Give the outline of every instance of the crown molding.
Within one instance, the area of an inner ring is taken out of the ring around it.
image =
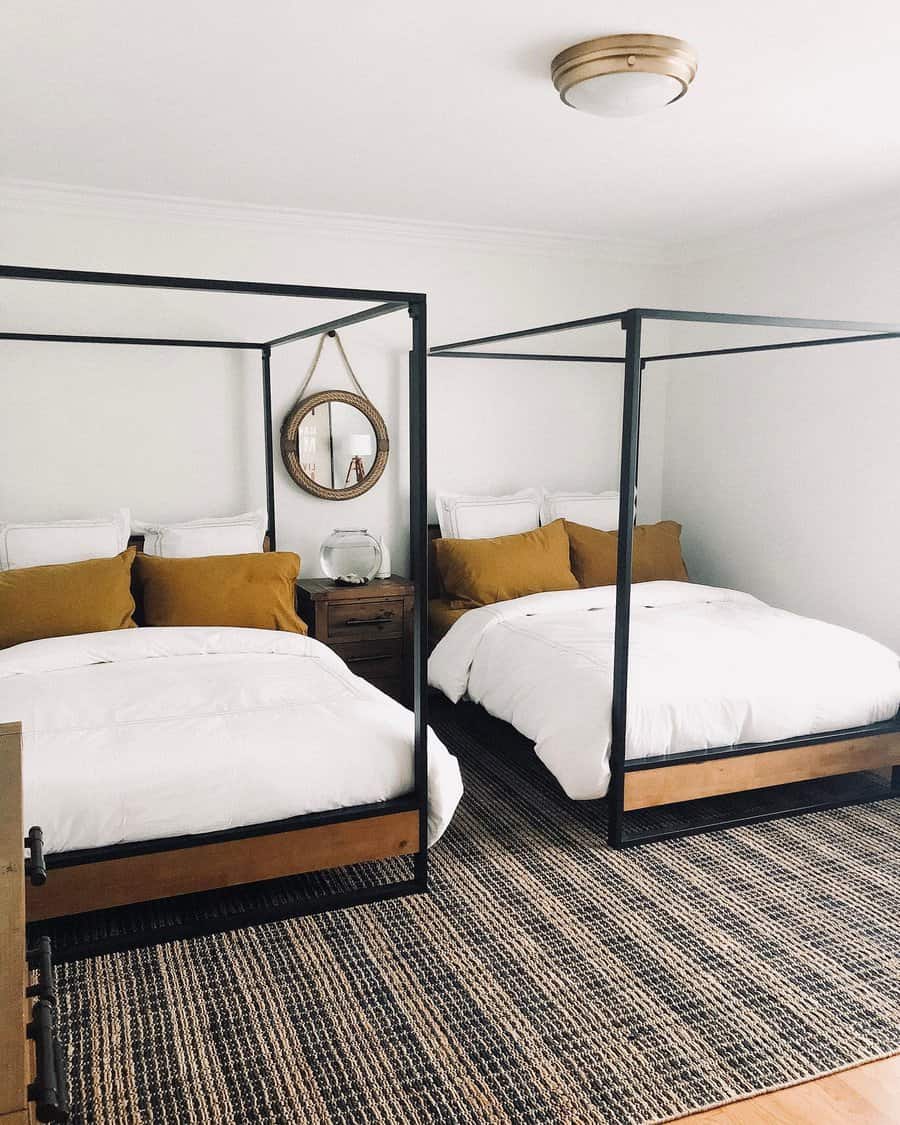
[[[638,264],[673,264],[668,244],[656,241],[584,236],[570,233],[472,225],[352,213],[320,211],[106,189],[0,177],[0,209],[30,213],[98,217],[122,221],[150,221],[209,225],[227,229],[252,228],[271,233],[298,232],[320,237],[407,243],[440,247],[456,246],[472,251],[492,251],[584,259],[605,259]]]

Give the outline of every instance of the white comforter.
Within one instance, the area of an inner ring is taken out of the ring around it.
[[[393,798],[409,792],[413,784],[411,713],[349,671],[341,659],[314,639],[288,633],[236,628],[145,628],[29,642],[0,652],[0,722],[22,721],[24,729],[24,823],[42,825],[47,850],[55,852],[219,830]],[[458,764],[433,734],[429,740],[430,840],[437,840],[449,821],[463,792]]]
[[[626,755],[634,758],[778,739],[863,725],[892,718],[900,706],[900,661],[895,653],[856,632],[772,608],[748,594],[686,583],[652,582],[633,586]],[[536,752],[572,799],[591,799],[605,795],[609,779],[615,587],[540,594],[472,610],[455,623],[430,656],[429,681],[455,702],[466,695],[534,741]]]

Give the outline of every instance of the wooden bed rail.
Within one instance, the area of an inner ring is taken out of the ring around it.
[[[900,731],[782,749],[771,749],[695,762],[667,765],[627,772],[625,778],[624,810],[632,811],[703,798],[864,771],[873,771],[900,765]]]

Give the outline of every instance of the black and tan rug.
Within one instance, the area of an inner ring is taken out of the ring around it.
[[[615,852],[602,841],[602,805],[567,803],[547,775],[492,754],[443,711],[435,722],[463,764],[467,790],[457,818],[433,854],[431,894],[76,961],[58,968],[75,1122],[156,1125],[264,1123],[511,1125],[542,1123],[631,1125],[663,1119],[900,1051],[900,802],[892,800]],[[146,937],[160,921],[202,910],[234,914],[266,897],[284,903],[308,884],[288,880],[266,889],[87,918],[53,931],[61,953],[93,931]]]

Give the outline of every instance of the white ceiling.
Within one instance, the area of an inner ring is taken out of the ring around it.
[[[0,175],[11,178],[268,205],[664,242],[710,237],[838,207],[900,199],[900,95],[896,77],[900,46],[900,11],[894,0],[750,0],[623,0],[617,5],[575,0],[556,5],[539,0],[391,0],[381,3],[347,0],[160,0],[139,6],[115,0],[6,0],[0,11]],[[549,82],[549,61],[558,50],[584,38],[623,31],[647,31],[686,37],[699,51],[700,71],[687,99],[654,115],[630,120],[601,120],[564,108]]]

